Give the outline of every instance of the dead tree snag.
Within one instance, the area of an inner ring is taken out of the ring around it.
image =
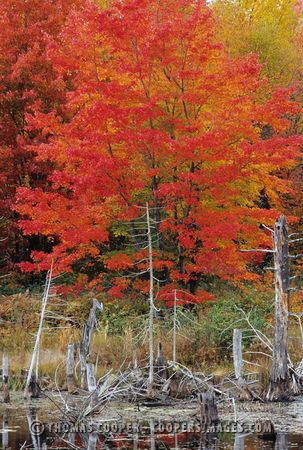
[[[289,298],[289,244],[288,231],[285,217],[281,216],[275,223],[273,238],[274,260],[275,307],[275,326],[272,365],[269,383],[266,395],[266,400],[273,401],[281,401],[289,399],[293,392],[293,385],[290,374],[288,363],[288,320]]]

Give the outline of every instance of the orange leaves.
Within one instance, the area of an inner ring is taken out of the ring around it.
[[[299,111],[296,103],[290,100],[291,90],[272,90],[267,81],[261,77],[261,67],[256,56],[232,59],[221,44],[215,40],[214,20],[211,10],[204,2],[140,0],[129,0],[115,3],[103,12],[89,2],[71,12],[62,31],[47,44],[47,54],[55,74],[55,87],[62,90],[64,101],[60,110],[42,111],[35,105],[28,121],[28,131],[39,130],[40,138],[35,142],[36,160],[47,165],[49,173],[42,190],[21,189],[18,194],[18,212],[24,216],[20,223],[25,233],[43,235],[52,240],[52,252],[61,270],[73,270],[78,265],[89,273],[89,286],[97,287],[94,277],[116,298],[126,292],[148,292],[146,251],[146,231],[140,217],[142,209],[135,207],[149,201],[154,217],[153,234],[155,276],[159,285],[178,286],[196,293],[196,301],[203,301],[211,296],[198,288],[200,281],[215,276],[234,281],[257,278],[249,272],[249,266],[257,261],[253,257],[239,252],[241,246],[268,242],[258,227],[262,221],[269,223],[276,214],[271,208],[278,205],[279,194],[287,192],[289,187],[279,174],[291,166],[302,143],[300,139],[286,137],[291,115]],[[130,279],[134,273],[139,273],[138,278]]]
[[[123,270],[128,269],[133,267],[133,262],[131,258],[126,254],[120,253],[117,254],[112,256],[106,263],[107,270],[108,269],[112,271],[115,270]]]

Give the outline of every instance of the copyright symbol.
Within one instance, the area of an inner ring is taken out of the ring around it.
[[[42,422],[38,421],[33,421],[31,424],[30,428],[33,435],[38,436],[42,435],[44,431],[44,424]]]

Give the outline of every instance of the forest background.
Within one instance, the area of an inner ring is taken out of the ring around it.
[[[270,248],[272,244],[269,229],[281,212],[287,216],[291,232],[300,234],[303,228],[302,197],[303,168],[302,163],[303,4],[298,0],[216,0],[207,5],[202,1],[174,0],[128,0],[121,2],[74,0],[2,0],[0,7],[0,193],[1,283],[0,290],[1,348],[13,354],[12,369],[16,372],[27,366],[41,307],[41,294],[47,270],[53,265],[54,275],[51,298],[42,342],[41,367],[47,377],[57,367],[70,340],[79,341],[82,326],[94,296],[104,303],[104,311],[99,317],[92,358],[97,359],[100,375],[109,367],[117,367],[130,358],[134,344],[142,361],[146,356],[149,283],[146,204],[151,220],[156,307],[156,342],[161,340],[166,358],[172,358],[172,311],[176,292],[178,313],[177,359],[184,365],[220,373],[230,370],[232,324],[241,322],[244,313],[250,312],[254,325],[270,335],[272,330],[273,289],[270,254],[240,252],[249,248]],[[293,313],[302,311],[301,266],[297,261],[291,266],[295,280],[290,309]],[[290,350],[293,358],[302,359],[300,328],[294,319],[291,326]],[[247,349],[259,350],[248,331],[245,340]],[[301,253],[298,240],[292,247],[293,253]],[[270,363],[263,356],[262,364],[265,372]],[[55,339],[58,345],[51,351]]]

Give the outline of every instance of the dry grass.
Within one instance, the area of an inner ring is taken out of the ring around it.
[[[11,384],[16,388],[22,387],[22,379],[20,375],[22,369],[28,369],[39,319],[39,313],[41,306],[41,298],[37,296],[19,295],[8,297],[1,297],[0,302],[0,318],[2,322],[0,329],[0,351],[8,353],[11,377]],[[108,327],[110,316],[98,324],[93,337],[90,359],[96,366],[97,377],[101,377],[110,369],[117,370],[122,367],[126,367],[131,361],[133,348],[136,347],[138,361],[143,365],[148,363],[148,336],[145,316],[138,315],[136,320],[129,320],[128,315],[119,319],[118,332],[114,321],[114,326]],[[65,306],[55,310],[62,315],[67,315],[74,320],[69,321],[46,322],[42,337],[39,368],[40,374],[45,383],[54,382],[55,374],[57,383],[61,386],[65,384],[65,362],[68,342],[73,342],[78,346],[81,338],[81,329],[82,323],[73,319],[79,315],[83,318],[87,317],[90,303],[89,299],[80,299],[74,304],[70,302],[65,302]],[[214,346],[210,340],[208,341],[187,323],[179,328],[177,338],[177,359],[180,363],[197,371],[201,370],[214,373],[219,377],[232,371],[232,361],[226,357],[220,358],[220,349]],[[172,360],[172,333],[166,320],[155,322],[155,352],[158,343],[161,342],[164,356],[168,360]],[[289,342],[290,354],[293,361],[299,361],[303,355],[303,346],[299,327],[295,318],[290,319],[290,337]],[[245,359],[258,363],[262,368],[247,366],[251,371],[260,370],[262,379],[267,380],[271,360],[255,355],[245,355]],[[262,350],[258,342],[254,342],[251,350]],[[78,363],[77,372],[79,377],[80,368]],[[58,303],[58,299],[54,299],[54,303]]]

